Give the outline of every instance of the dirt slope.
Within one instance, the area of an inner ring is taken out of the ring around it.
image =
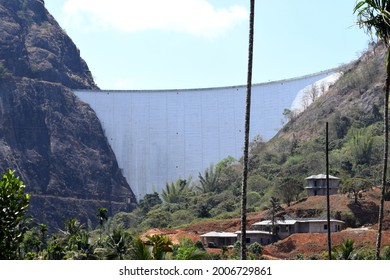
[[[356,205],[351,197],[341,194],[331,196],[331,203],[332,213],[341,217],[348,217],[355,220],[356,224],[361,224],[361,226],[353,228],[349,227],[342,231],[332,234],[332,246],[336,246],[347,239],[354,239],[354,248],[375,248],[377,233],[377,227],[376,223],[378,214],[379,188],[365,193]],[[327,235],[318,233],[294,234],[285,239],[270,245],[264,246],[264,255],[270,259],[293,259],[299,254],[303,255],[307,258],[311,256],[322,257],[324,252],[327,251]],[[222,231],[233,232],[240,229],[240,218],[215,221],[203,221],[183,228],[166,230],[158,229],[152,229],[143,234],[146,235],[161,234],[169,236],[174,243],[178,243],[182,237],[187,237],[194,241],[201,240],[201,235],[210,231]],[[326,197],[309,197],[294,204],[289,207],[285,207],[285,213],[292,216],[305,217],[320,216],[325,213],[326,201]],[[382,247],[390,245],[390,207],[390,202],[385,202],[385,231],[383,232]],[[265,218],[266,212],[259,213],[250,213],[247,218],[248,226]]]

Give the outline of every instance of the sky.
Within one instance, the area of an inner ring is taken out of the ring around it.
[[[248,38],[249,28],[249,0],[70,0],[45,0],[45,6],[72,39],[80,50],[81,56],[87,63],[97,84],[101,89],[122,90],[202,88],[244,85],[247,79]],[[357,0],[281,0],[275,1],[257,0],[255,6],[255,28],[253,74],[253,84],[297,77],[337,67],[355,60],[367,47],[371,38],[355,25],[356,17],[352,11]]]

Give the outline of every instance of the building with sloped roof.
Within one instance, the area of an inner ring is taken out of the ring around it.
[[[325,217],[313,218],[292,218],[287,215],[274,221],[275,231],[277,236],[282,239],[292,234],[297,233],[327,233],[328,229],[327,218]],[[272,220],[263,220],[252,225],[252,228],[261,231],[272,232]],[[345,222],[332,218],[330,220],[330,228],[331,232],[336,232],[341,231],[344,227]]]
[[[283,216],[274,221],[274,228],[275,235],[272,234],[272,220],[264,220],[251,225],[251,230],[246,230],[246,243],[249,244],[256,242],[262,245],[267,245],[279,239],[284,239],[292,234],[301,233],[328,233],[328,225],[326,217],[310,218],[293,218],[287,215]],[[216,232],[214,231],[201,235],[203,243],[207,246],[218,247],[233,245],[237,240],[241,240],[241,231],[231,232]],[[332,218],[330,220],[330,232],[338,232],[345,228],[345,224],[343,221]]]
[[[232,232],[219,232],[214,231],[201,235],[202,241],[202,243],[211,248],[214,247],[218,247],[233,245],[237,240],[237,234]]]
[[[317,174],[319,175],[313,175],[309,177],[305,178],[307,182],[307,184],[306,188],[308,196],[322,196],[326,195],[327,189],[327,180],[326,175],[322,174]],[[338,193],[340,179],[337,177],[330,175],[329,176],[329,195],[333,195]]]

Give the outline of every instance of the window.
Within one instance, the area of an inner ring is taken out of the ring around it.
[[[324,224],[324,230],[327,230],[328,228],[327,224]]]
[[[246,238],[246,243],[249,244],[250,242],[250,238]]]

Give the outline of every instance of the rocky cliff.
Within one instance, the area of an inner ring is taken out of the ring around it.
[[[112,212],[130,209],[135,201],[134,195],[118,167],[115,157],[105,137],[100,123],[93,110],[74,95],[71,89],[88,89],[97,88],[86,63],[81,59],[79,51],[72,41],[45,8],[43,0],[0,0],[0,171],[3,172],[8,168],[14,169],[18,175],[25,183],[27,192],[31,194],[30,214],[40,222],[47,223],[53,227],[61,226],[66,219],[75,217],[85,222],[89,219],[94,221],[96,212],[99,207],[106,207]]]

